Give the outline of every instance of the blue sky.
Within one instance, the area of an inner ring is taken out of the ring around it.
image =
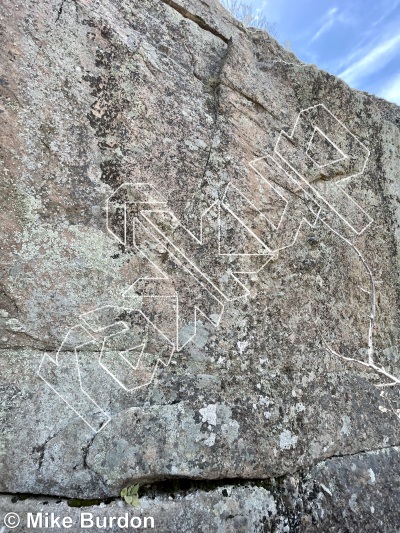
[[[315,64],[319,67],[343,79],[352,87],[370,92],[396,103],[400,105],[400,0],[253,0],[247,0],[243,3],[251,3],[255,9],[259,9],[268,20],[276,23],[278,39],[281,43],[287,40],[291,41],[292,50],[302,61]]]

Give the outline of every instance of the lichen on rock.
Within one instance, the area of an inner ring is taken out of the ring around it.
[[[20,3],[3,0],[0,94],[1,116],[1,232],[0,323],[1,389],[0,486],[2,493],[23,493],[91,499],[118,498],[122,488],[139,482],[143,488],[142,511],[153,513],[160,531],[329,531],[393,531],[399,522],[390,487],[396,483],[400,426],[399,403],[399,273],[400,211],[399,206],[400,114],[398,106],[350,88],[337,78],[299,60],[264,31],[239,24],[216,0],[110,0]],[[3,496],[0,507],[8,512],[10,501]],[[174,523],[177,515],[184,517],[180,530]],[[106,513],[120,509],[115,500]]]

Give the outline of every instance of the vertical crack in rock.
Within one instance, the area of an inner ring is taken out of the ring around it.
[[[220,105],[220,87],[222,83],[222,76],[225,65],[228,59],[232,49],[232,38],[227,41],[227,47],[224,55],[221,59],[216,72],[216,77],[213,81],[212,87],[213,109],[214,122],[211,137],[210,145],[207,158],[202,176],[201,185],[204,184],[204,180],[209,166],[211,157],[218,128],[218,124]]]
[[[38,466],[37,470],[41,470],[43,464],[45,451],[47,446],[49,442],[59,435],[62,431],[63,430],[60,430],[46,439],[41,445],[38,445],[33,448],[32,449],[32,453],[38,453],[39,455],[38,462]]]
[[[64,5],[66,0],[61,0],[61,3],[58,9],[57,16],[55,22],[56,24],[59,21],[63,11]]]
[[[102,476],[95,470],[91,466],[88,461],[88,457],[92,446],[96,438],[100,434],[95,433],[90,439],[85,446],[82,447],[82,458],[83,468],[89,471],[92,476],[98,481],[104,490],[104,494],[107,494],[107,486]]]
[[[97,435],[97,433],[95,433],[92,438],[88,441],[87,445],[82,448],[82,453],[83,451],[82,457],[83,461],[83,465],[85,469],[88,469],[92,471],[91,467],[88,464],[87,460],[90,449]]]

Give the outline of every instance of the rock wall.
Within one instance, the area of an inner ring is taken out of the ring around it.
[[[83,516],[84,524],[93,525],[90,531],[104,531],[103,520],[112,517],[123,518],[127,512],[130,521],[134,518],[133,526],[142,526],[142,530],[151,529],[150,517],[154,520],[154,530],[163,533],[198,532],[208,533],[263,532],[285,533],[290,532],[312,532],[357,533],[361,531],[367,533],[396,531],[400,518],[397,504],[399,491],[398,460],[399,448],[393,448],[386,450],[330,459],[316,465],[306,473],[289,475],[277,480],[257,481],[224,480],[217,482],[195,482],[187,480],[170,480],[143,488],[139,508],[133,509],[121,501],[109,499],[102,502],[81,502],[71,499],[48,497],[0,496],[0,510],[3,516],[10,512],[17,513],[21,520],[21,525],[13,530],[19,533],[25,531],[27,513],[53,514],[57,517],[70,517],[73,525],[79,527]],[[107,531],[126,531],[124,527],[107,523]],[[37,532],[42,533],[50,529],[38,527]]]
[[[396,531],[400,525],[395,503],[398,492],[400,428],[399,403],[399,271],[400,213],[399,201],[400,113],[398,106],[352,89],[330,74],[303,63],[262,30],[242,27],[216,0],[82,0],[1,2],[1,227],[0,320],[1,394],[0,489],[3,493],[40,495],[13,507],[8,496],[1,498],[2,512],[40,507],[41,495],[71,498],[116,498],[123,487],[140,481],[143,509],[154,514],[158,531]],[[110,513],[121,506],[115,501],[105,508]]]

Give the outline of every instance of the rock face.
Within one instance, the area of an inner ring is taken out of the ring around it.
[[[398,460],[399,448],[388,449],[326,460],[316,465],[305,474],[296,473],[277,480],[251,482],[237,481],[233,484],[224,482],[209,483],[168,481],[145,489],[140,501],[140,508],[132,508],[121,501],[93,502],[88,506],[75,508],[80,502],[63,498],[0,496],[0,514],[17,513],[21,523],[14,529],[17,533],[27,531],[27,525],[32,525],[28,513],[32,515],[38,527],[34,530],[43,533],[49,529],[45,527],[44,516],[69,517],[73,526],[93,525],[90,531],[125,532],[124,522],[118,524],[118,518],[128,517],[128,523],[144,529],[151,529],[152,520],[156,531],[163,533],[199,532],[226,533],[247,532],[274,533],[301,532],[368,533],[397,531],[400,518],[397,504],[399,491]],[[36,521],[42,512],[42,526]],[[109,523],[110,517],[115,517],[114,523]],[[388,491],[388,478],[392,484]],[[108,528],[102,527],[105,519]]]
[[[1,419],[0,490],[5,493],[25,493],[84,498],[117,497],[122,488],[140,480],[142,486],[174,479],[197,480],[197,485],[172,502],[164,495],[141,498],[154,515],[161,531],[396,531],[400,523],[392,487],[398,490],[400,429],[399,363],[400,111],[397,106],[349,88],[342,80],[301,62],[262,30],[244,28],[215,0],[68,0],[17,3],[2,0],[1,40],[1,258],[0,293]],[[185,517],[180,530],[175,523],[177,515]],[[4,513],[11,504],[3,497]],[[213,518],[204,518],[213,507]]]

